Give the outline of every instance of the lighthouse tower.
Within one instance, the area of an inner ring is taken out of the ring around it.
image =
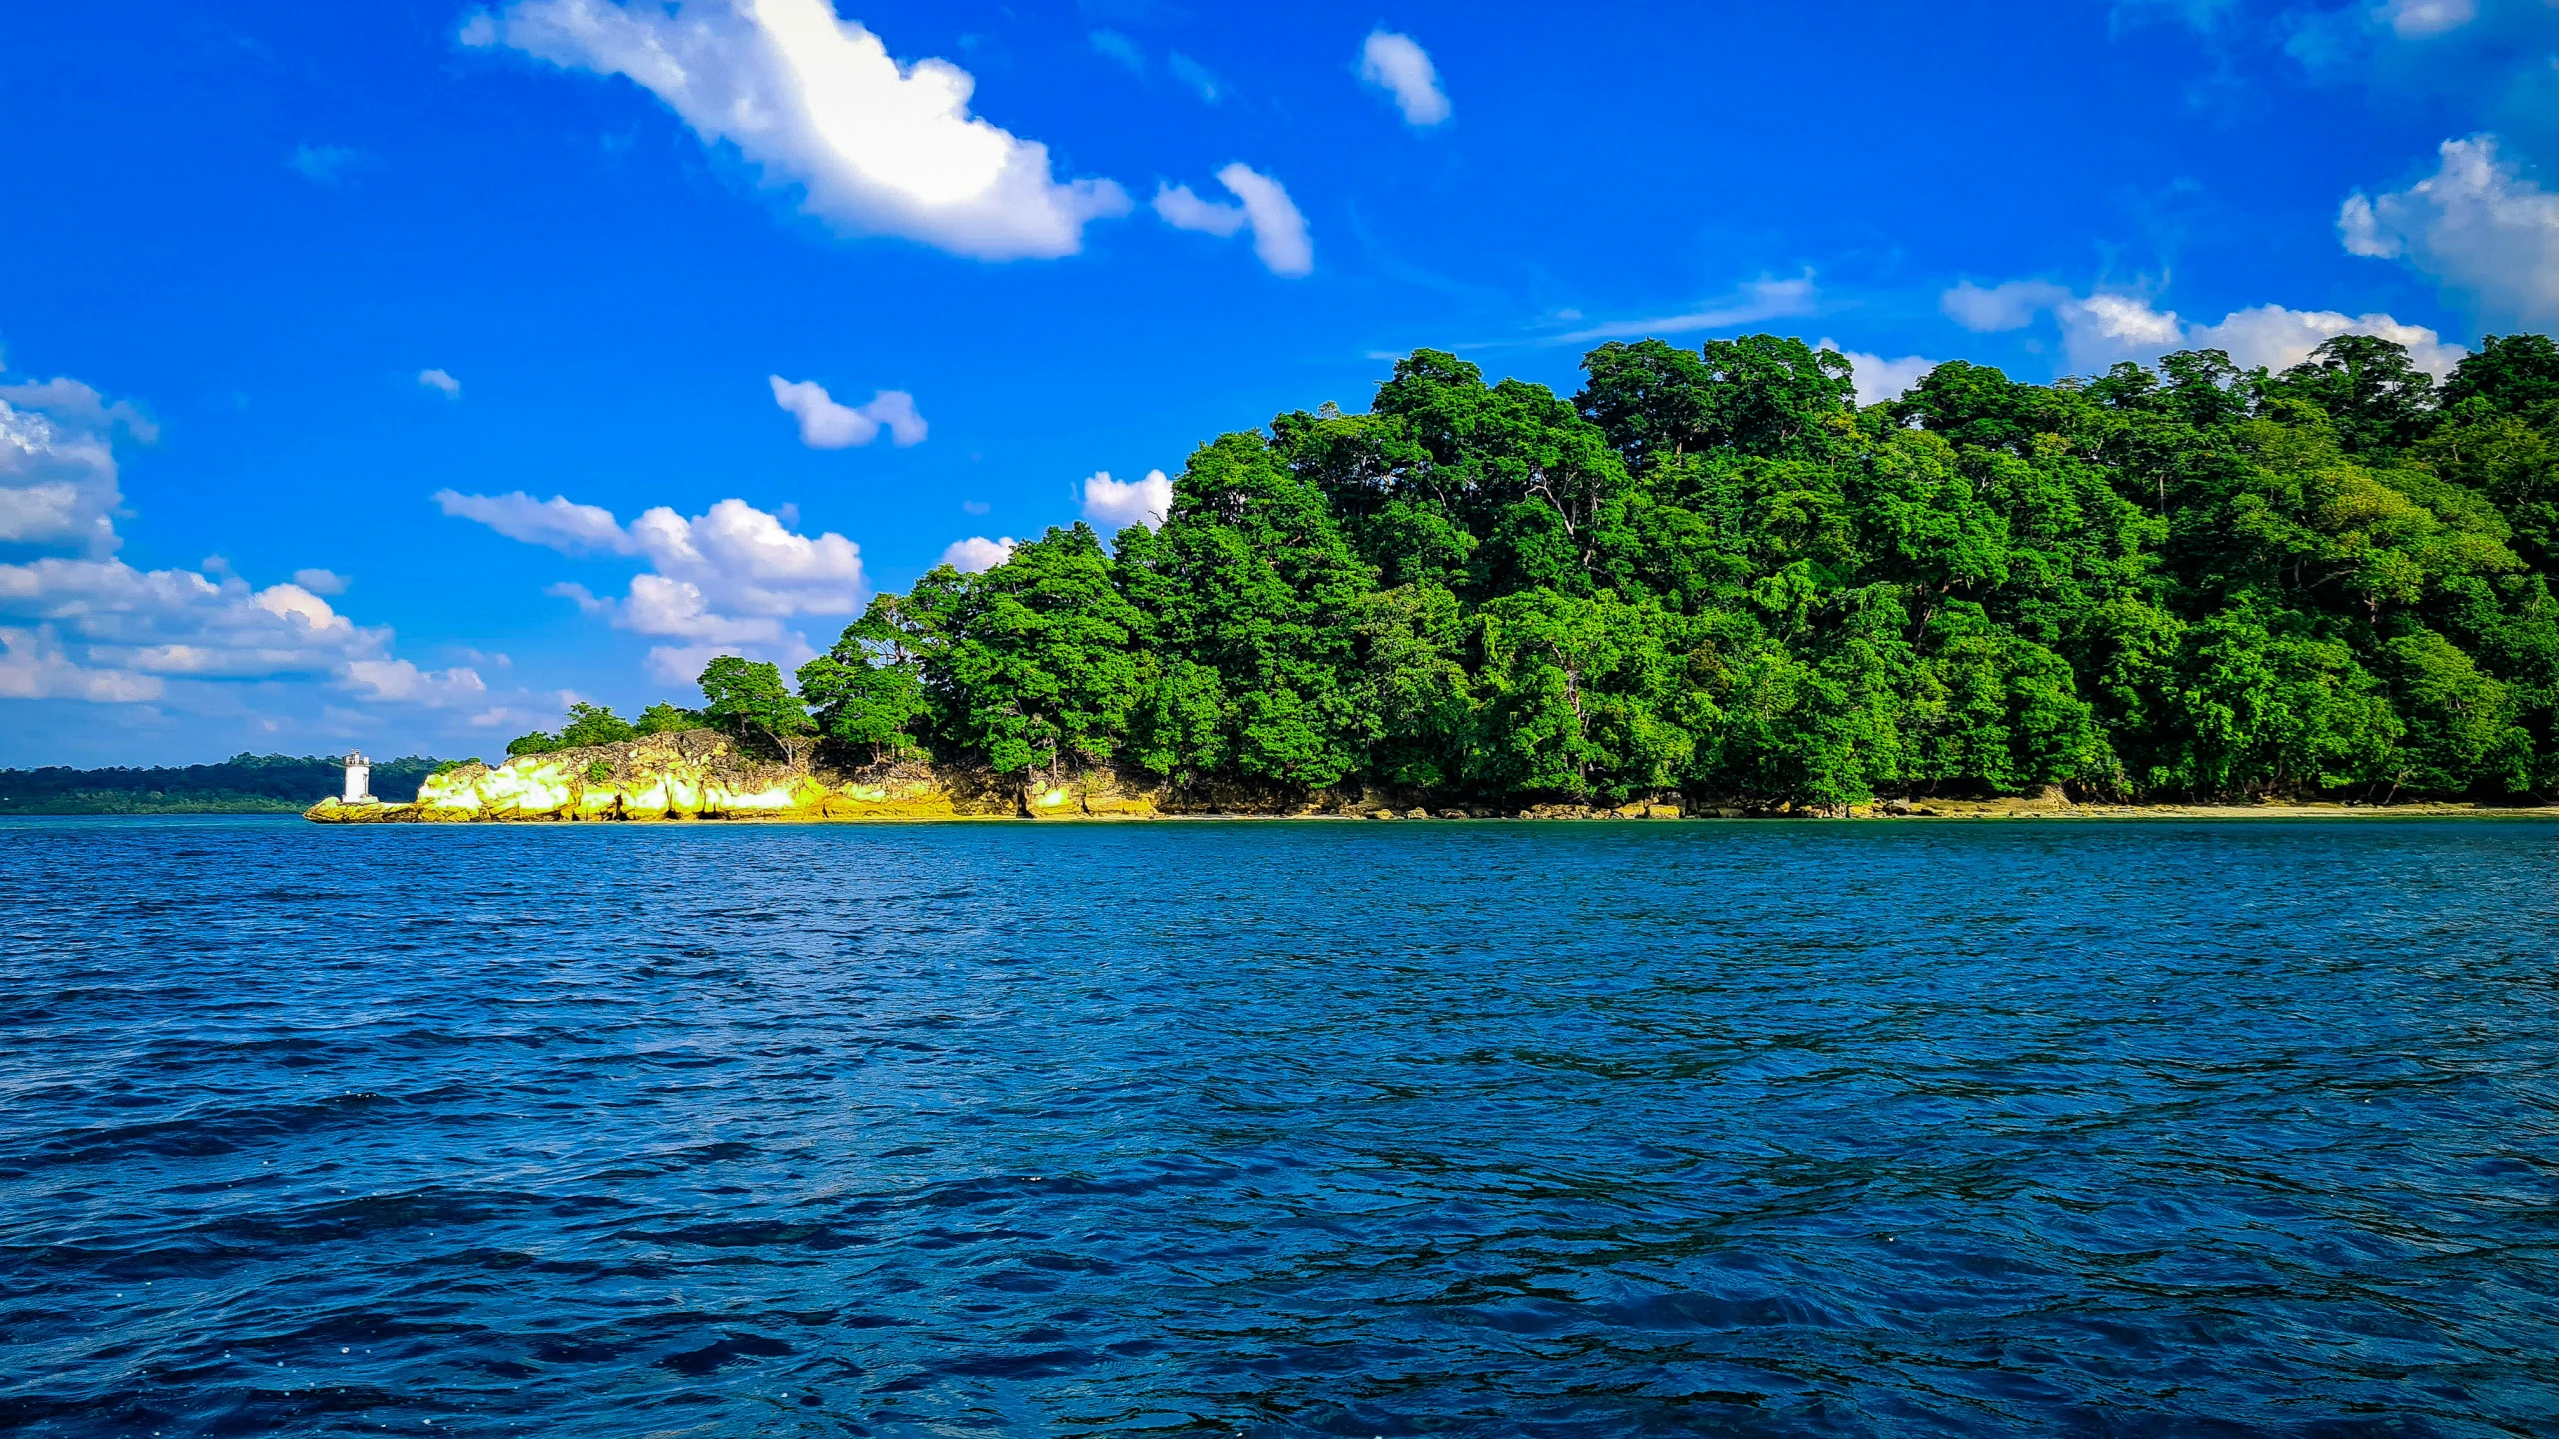
[[[370,760],[359,752],[352,751],[343,759],[346,768],[344,789],[341,804],[369,804],[379,802],[369,792]]]

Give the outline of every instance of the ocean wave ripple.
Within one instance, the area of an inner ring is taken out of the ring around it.
[[[0,824],[0,1427],[31,1434],[1622,1435],[2514,1435],[2559,1433],[2558,829],[2520,822],[2010,826],[1497,824],[344,829],[243,819]]]

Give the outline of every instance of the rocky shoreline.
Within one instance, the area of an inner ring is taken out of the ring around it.
[[[2124,805],[2075,802],[2055,789],[2037,797],[1990,800],[1889,800],[1827,812],[1690,804],[1668,797],[1612,807],[1544,803],[1519,809],[1432,806],[1425,795],[1361,785],[1299,791],[1225,784],[1180,786],[1160,777],[1099,769],[1025,781],[979,769],[914,763],[845,770],[760,760],[715,731],[690,730],[512,759],[494,767],[473,761],[423,780],[416,802],[349,804],[327,799],[303,812],[306,820],[336,824],[422,823],[950,820],[967,819],[1116,820],[1195,818],[1635,820],[1772,817],[1998,819],[2201,818],[2407,815],[2559,815],[2559,805],[2510,809],[2466,804],[2414,803],[2385,806],[2318,803]]]

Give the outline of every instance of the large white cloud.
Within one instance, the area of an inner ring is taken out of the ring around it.
[[[208,687],[214,681],[314,680],[394,702],[424,702],[424,691],[385,693],[365,666],[407,665],[390,657],[391,629],[361,624],[337,612],[313,586],[295,582],[256,587],[214,560],[201,569],[140,569],[120,559],[112,515],[121,504],[112,435],[120,428],[141,440],[154,437],[153,425],[127,403],[107,404],[90,386],[59,378],[39,384],[0,385],[0,539],[21,556],[0,565],[0,696],[122,703],[168,700],[187,710],[220,705]],[[460,667],[440,675],[445,688],[479,686],[477,672]],[[334,573],[314,569],[303,573],[335,583]]]
[[[2473,297],[2483,311],[2500,318],[2540,326],[2559,323],[2559,194],[2544,190],[2499,156],[2496,136],[2484,134],[2442,143],[2438,171],[2404,190],[2373,196],[2355,192],[2342,204],[2338,227],[2346,250],[2360,256],[2401,259],[2449,287]]]
[[[803,617],[857,613],[869,593],[858,546],[840,533],[798,534],[780,517],[732,497],[689,519],[670,507],[654,507],[624,526],[609,511],[558,497],[540,503],[521,493],[493,497],[443,492],[435,496],[445,513],[481,522],[504,535],[571,554],[599,550],[643,558],[650,571],[634,576],[624,598],[599,598],[577,584],[554,585],[551,591],[631,632],[666,642],[651,649],[651,672],[672,683],[690,682],[710,657],[730,653],[797,663],[815,652],[790,621]]]
[[[1453,112],[1432,60],[1423,48],[1408,36],[1381,28],[1371,31],[1363,44],[1359,66],[1360,78],[1392,96],[1407,123],[1417,127],[1435,126],[1447,120]]]
[[[1086,478],[1083,489],[1083,515],[1107,536],[1135,523],[1152,528],[1161,527],[1172,503],[1172,483],[1163,471],[1156,468],[1137,481],[1117,481],[1105,470]]]
[[[823,386],[814,381],[788,382],[776,373],[768,378],[777,405],[798,419],[802,442],[810,448],[833,449],[867,445],[886,427],[899,448],[921,443],[928,435],[928,425],[916,408],[912,395],[904,391],[882,390],[861,407],[849,407],[835,401]]]
[[[77,550],[97,557],[112,554],[120,545],[111,519],[122,500],[108,425],[115,416],[95,391],[74,381],[56,379],[45,384],[0,385],[0,544]]]
[[[2405,345],[2414,365],[2441,379],[2468,353],[2430,328],[2404,323],[2383,312],[2360,315],[2263,305],[2233,312],[2214,324],[2191,324],[2136,294],[2101,291],[2082,296],[2044,281],[2013,281],[1987,290],[1967,282],[1947,291],[1940,301],[1945,312],[1976,331],[2019,329],[2048,309],[2059,324],[2069,364],[2078,371],[2092,372],[2124,359],[2145,362],[2180,349],[2222,349],[2242,368],[2265,367],[2276,372],[2305,361],[2320,343],[2344,334],[2367,334]]]
[[[865,26],[837,18],[828,0],[518,0],[496,12],[476,14],[462,29],[465,44],[508,46],[567,68],[626,77],[659,96],[707,142],[732,144],[772,182],[801,185],[808,210],[849,233],[895,235],[983,259],[1061,256],[1080,250],[1086,221],[1127,212],[1127,194],[1111,180],[1056,181],[1047,148],[970,115],[973,77],[939,58],[901,66]]]
[[[101,703],[132,703],[161,699],[166,684],[158,677],[76,663],[64,652],[58,632],[51,626],[28,628],[0,626],[0,699],[70,699]]]
[[[2216,325],[2188,327],[2183,338],[2185,348],[2219,348],[2243,368],[2261,365],[2275,372],[2304,362],[2319,344],[2343,334],[2364,334],[2394,341],[2408,348],[2411,362],[2439,379],[2449,374],[2468,352],[2463,346],[2444,341],[2434,329],[2399,322],[2387,314],[2373,313],[2352,317],[2333,311],[2299,311],[2268,304],[2232,313]]]
[[[1186,186],[1161,185],[1152,206],[1162,219],[1178,228],[1229,237],[1249,227],[1257,255],[1272,273],[1295,278],[1312,272],[1312,243],[1304,217],[1278,181],[1237,161],[1222,168],[1216,178],[1238,201],[1233,204],[1203,199]]]

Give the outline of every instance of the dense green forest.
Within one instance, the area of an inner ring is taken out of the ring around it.
[[[0,814],[136,814],[298,812],[319,799],[340,792],[345,768],[338,758],[243,755],[215,764],[159,768],[74,769],[62,767],[0,770]],[[383,799],[404,802],[414,798],[421,778],[437,769],[437,760],[411,757],[375,763],[371,771],[371,790]]]
[[[2217,350],[2036,386],[1963,361],[1941,365],[1901,399],[1858,408],[1844,357],[1760,334],[1687,351],[1656,340],[1599,347],[1572,399],[1427,349],[1399,362],[1365,414],[1302,410],[1204,445],[1188,461],[1161,529],[1053,529],[980,575],[936,568],[905,594],[885,594],[786,690],[772,667],[723,659],[705,677],[709,719],[790,747],[812,735],[854,762],[924,754],[1017,772],[1108,762],[1177,778],[1310,786],[1368,779],[1458,799],[1595,801],[1667,794],[1827,808],[1891,794],[1990,795],[2042,790],[2138,799],[2268,796],[2527,798],[2559,789],[2559,613],[2547,580],[2559,555],[2559,355],[2545,336],[2491,337],[2440,386],[2388,340],[2342,336],[2284,373],[2242,372]]]

